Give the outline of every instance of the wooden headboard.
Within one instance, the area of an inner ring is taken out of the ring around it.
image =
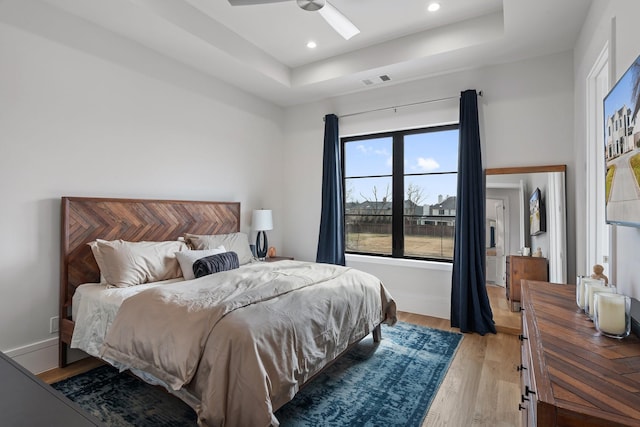
[[[61,234],[60,321],[59,365],[65,367],[67,346],[71,341],[74,324],[71,318],[71,308],[72,298],[77,286],[84,283],[99,282],[99,270],[88,243],[96,239],[136,241],[159,241],[176,240],[186,233],[199,234],[222,234],[240,231],[240,202],[230,202],[183,201],[70,197],[62,197]]]

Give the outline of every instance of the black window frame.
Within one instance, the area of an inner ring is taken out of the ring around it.
[[[459,123],[452,124],[399,130],[362,135],[350,136],[340,138],[342,178],[342,183],[345,190],[343,194],[343,223],[345,223],[347,202],[346,197],[346,181],[350,178],[356,178],[346,176],[345,165],[345,144],[350,142],[366,140],[388,138],[392,138],[392,170],[391,174],[392,182],[392,254],[384,254],[360,251],[352,251],[345,249],[346,254],[364,255],[388,258],[410,259],[424,261],[432,261],[448,263],[453,263],[453,258],[424,257],[404,255],[404,180],[406,176],[437,174],[448,174],[452,172],[418,173],[411,173],[405,174],[404,167],[404,136],[408,135],[456,130],[459,132],[460,128]],[[368,176],[358,176],[357,178],[376,178],[385,177],[389,175],[372,175]],[[441,218],[455,218],[455,215],[448,215]],[[343,227],[345,240],[347,230]],[[456,173],[460,172],[456,168]]]

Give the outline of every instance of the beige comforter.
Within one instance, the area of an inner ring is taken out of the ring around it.
[[[168,285],[144,291],[124,301],[108,333],[101,357],[127,367],[148,372],[175,390],[184,387],[201,402],[195,407],[201,426],[266,426],[279,424],[273,412],[292,398],[301,384],[345,350],[348,345],[364,337],[381,321],[395,322],[395,303],[379,280],[368,274],[351,268],[294,261],[283,261],[274,263],[259,263],[193,280]]]

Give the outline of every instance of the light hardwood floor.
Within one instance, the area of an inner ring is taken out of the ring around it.
[[[506,427],[520,426],[518,406],[520,396],[519,375],[516,370],[519,360],[520,345],[516,335],[500,333],[482,336],[475,334],[465,334],[461,344],[425,419],[422,427],[450,426],[455,427],[477,426]],[[89,370],[101,364],[98,360],[90,358],[72,364],[62,369],[53,369],[38,376],[48,383],[52,383]],[[409,313],[399,312],[399,320],[419,325],[446,330],[459,331],[450,327],[448,320]]]

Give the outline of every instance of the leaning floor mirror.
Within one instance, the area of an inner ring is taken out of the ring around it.
[[[486,169],[486,275],[487,283],[505,286],[507,257],[513,255],[542,257],[548,259],[548,277],[551,282],[566,283],[567,275],[566,199],[565,179],[566,165],[518,167]]]

